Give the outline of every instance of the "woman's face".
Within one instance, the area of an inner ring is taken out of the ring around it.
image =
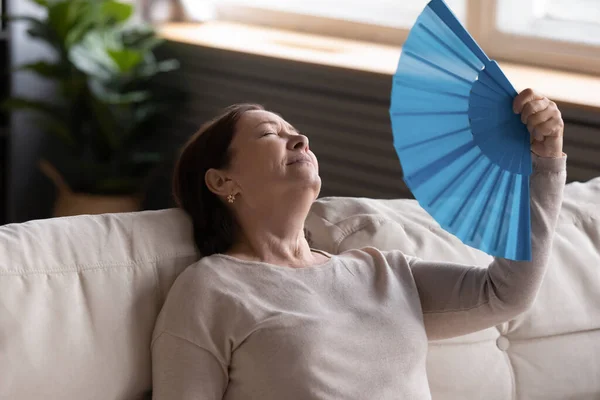
[[[230,165],[226,172],[230,180],[234,183],[246,202],[251,204],[258,202],[272,203],[273,195],[277,199],[284,195],[312,194],[312,201],[318,196],[321,184],[316,156],[309,149],[307,137],[301,134],[293,127],[279,116],[271,112],[257,110],[244,113],[237,123],[236,132],[230,146],[232,156]]]

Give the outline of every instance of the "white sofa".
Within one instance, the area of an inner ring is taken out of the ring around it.
[[[199,257],[191,243],[190,222],[178,209],[158,211],[42,220],[0,227],[0,400],[54,399],[83,399],[120,400],[140,398],[151,386],[151,362],[149,344],[155,319],[176,275]],[[430,343],[428,370],[433,399],[477,399],[496,400],[519,399],[600,399],[600,182],[600,178],[584,183],[568,184],[553,247],[550,267],[534,307],[524,315],[497,327],[455,339]],[[491,257],[467,247],[441,229],[413,200],[375,200],[352,198],[324,198],[315,204],[306,224],[315,247],[334,253],[371,244],[383,249],[397,248],[422,258],[469,263],[486,266]]]

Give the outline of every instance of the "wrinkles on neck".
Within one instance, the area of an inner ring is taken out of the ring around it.
[[[313,201],[296,197],[295,201],[281,202],[274,204],[263,204],[259,207],[249,208],[242,204],[236,211],[237,226],[234,245],[225,254],[251,261],[259,261],[279,265],[285,265],[302,267],[315,264],[315,256],[312,252],[304,234],[304,223]]]

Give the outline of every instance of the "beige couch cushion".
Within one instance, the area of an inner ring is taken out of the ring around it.
[[[549,270],[534,307],[527,313],[514,320],[494,328],[454,339],[430,343],[428,371],[434,399],[600,399],[600,177],[587,183],[574,183],[567,186],[554,243]],[[440,228],[438,224],[413,201],[403,200],[379,200],[348,198],[327,198],[316,203],[307,221],[313,240],[326,250],[335,253],[362,246],[371,245],[383,249],[400,249],[406,253],[426,259],[457,262],[485,266],[492,260],[490,256],[465,246],[457,239]]]
[[[183,213],[178,210],[61,218],[0,227],[0,400],[56,399],[67,400],[95,399],[104,400],[137,398],[151,386],[150,339],[155,320],[167,292],[176,276],[198,257],[189,237],[190,225]]]
[[[192,244],[189,221],[178,209],[137,213],[74,217],[37,221],[0,227],[0,399],[97,399],[101,400],[134,399],[152,386],[149,344],[154,322],[166,294],[176,276],[199,257]],[[429,363],[430,382],[436,399],[511,399],[515,390],[522,399],[600,398],[600,248],[600,179],[583,185],[569,185],[552,258],[552,266],[536,305],[529,313],[511,323],[468,336],[431,344]],[[306,222],[316,246],[332,252],[373,244],[383,249],[398,248],[419,257],[485,265],[491,258],[465,246],[443,231],[411,200],[383,201],[339,198],[319,200]]]

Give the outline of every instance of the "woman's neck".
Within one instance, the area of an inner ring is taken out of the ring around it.
[[[301,267],[311,265],[322,258],[312,252],[304,234],[304,222],[310,207],[303,209],[290,209],[280,210],[280,206],[272,209],[255,210],[238,214],[236,241],[227,254],[247,260],[260,261],[278,265],[297,266]]]

